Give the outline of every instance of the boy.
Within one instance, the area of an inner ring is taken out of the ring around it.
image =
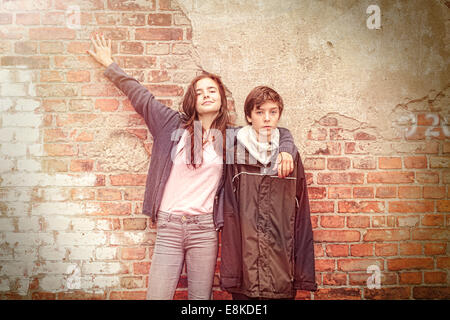
[[[221,276],[221,288],[231,293],[234,299],[294,299],[297,289],[313,291],[317,290],[315,279],[313,238],[306,181],[302,162],[298,153],[294,162],[294,171],[284,179],[278,178],[272,165],[278,153],[279,135],[277,125],[283,110],[283,101],[279,94],[269,87],[260,86],[253,89],[246,99],[244,107],[246,119],[249,125],[240,129],[236,136],[237,142],[234,151],[236,162],[227,165],[224,205],[224,226],[222,230],[222,242],[220,272]]]

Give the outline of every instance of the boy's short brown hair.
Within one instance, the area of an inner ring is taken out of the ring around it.
[[[281,118],[282,111],[284,107],[283,101],[280,95],[276,91],[269,87],[265,86],[257,86],[249,93],[246,99],[244,104],[244,108],[245,118],[248,124],[250,124],[246,117],[251,117],[251,113],[254,108],[258,108],[266,102],[270,101],[278,105]]]

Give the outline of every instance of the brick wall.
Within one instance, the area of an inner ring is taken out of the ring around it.
[[[122,68],[142,82],[166,105],[176,108],[189,82],[201,69],[191,41],[192,28],[189,21],[173,0],[140,1],[108,0],[66,1],[62,0],[22,1],[1,0],[0,5],[0,175],[0,299],[144,299],[156,230],[147,217],[141,214],[144,187],[152,146],[152,138],[142,120],[122,94],[103,75],[104,68],[87,55],[91,32],[99,31],[112,40],[114,57]],[[298,299],[449,298],[448,218],[450,173],[449,166],[450,145],[441,118],[445,111],[446,92],[434,100],[427,97],[412,110],[419,123],[413,135],[387,141],[364,124],[333,114],[318,119],[306,137],[295,137],[307,141],[307,150],[301,150],[308,178],[315,241],[318,293],[298,292]],[[381,276],[381,289],[368,289],[369,266],[377,266]],[[184,270],[175,297],[187,298],[187,282]],[[213,294],[217,300],[230,297],[219,289],[217,275]],[[386,155],[377,156],[387,143],[392,147]],[[431,113],[439,115],[438,125],[426,116]],[[75,24],[77,7],[80,13],[79,27]],[[430,129],[438,134],[427,135]]]

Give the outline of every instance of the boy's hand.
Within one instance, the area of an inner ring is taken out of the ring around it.
[[[112,60],[111,47],[111,38],[110,40],[109,38],[108,43],[103,36],[102,34],[100,38],[96,32],[95,37],[91,36],[91,42],[93,43],[95,50],[95,52],[91,51],[92,50],[87,51],[94,59],[107,68],[111,63],[115,62]]]
[[[292,157],[290,153],[284,152],[280,152],[277,158],[278,170],[278,177],[283,178],[287,176],[293,171],[294,167],[294,162]]]

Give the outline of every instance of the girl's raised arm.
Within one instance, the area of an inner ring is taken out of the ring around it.
[[[135,79],[127,74],[113,61],[111,51],[111,40],[106,40],[103,36],[99,37],[97,33],[95,38],[90,37],[94,47],[94,51],[91,50],[87,51],[95,60],[107,68],[103,74],[114,83],[116,87],[120,89],[128,98],[135,109],[144,119],[152,135],[155,137],[161,132],[172,117],[178,117],[178,113],[159,102],[150,92]]]

